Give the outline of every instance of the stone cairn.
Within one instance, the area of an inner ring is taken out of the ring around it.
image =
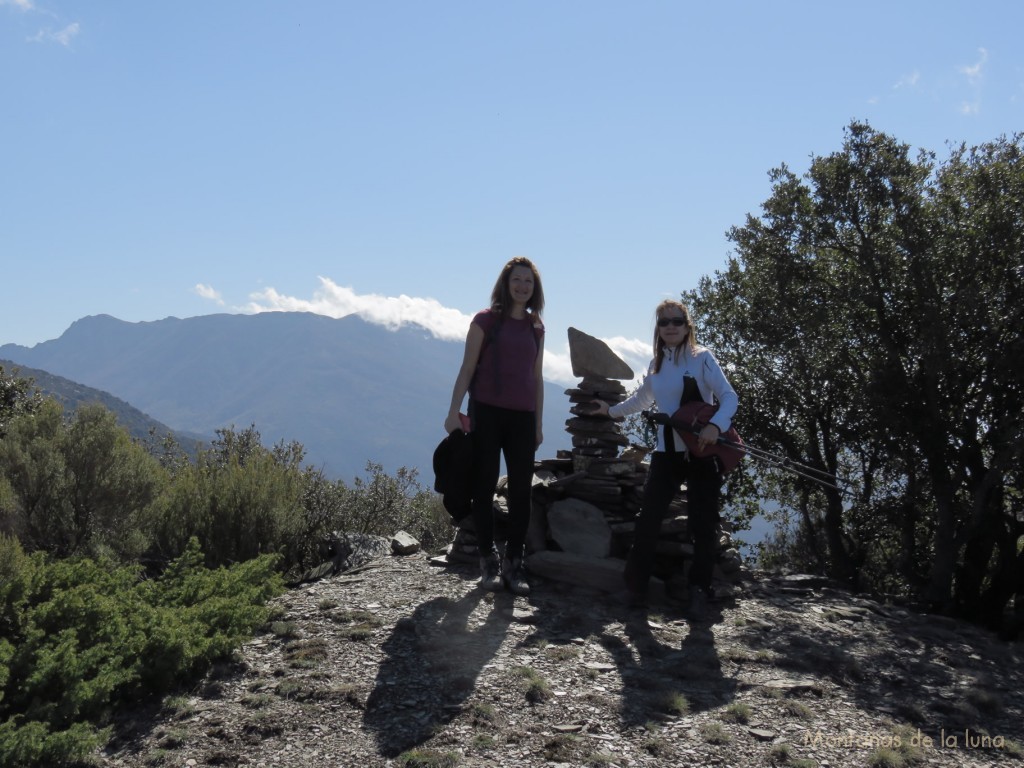
[[[575,388],[565,390],[571,404],[566,429],[572,437],[572,451],[559,451],[555,458],[538,460],[535,465],[530,526],[527,537],[527,570],[543,577],[612,592],[621,591],[624,559],[632,542],[635,522],[647,473],[647,448],[631,444],[615,420],[593,414],[592,400],[599,399],[611,404],[623,401],[628,393],[621,381],[634,379],[634,371],[604,343],[572,327],[568,331],[573,375],[582,379]],[[662,524],[650,594],[654,600],[660,595],[682,593],[693,552],[688,536],[685,491],[682,486]],[[739,579],[742,563],[727,522],[723,522],[715,574],[719,593]],[[479,557],[471,516],[458,523],[453,542],[436,562],[460,561],[476,563]],[[503,540],[502,520],[507,519],[506,477],[500,479],[495,493],[496,541]]]

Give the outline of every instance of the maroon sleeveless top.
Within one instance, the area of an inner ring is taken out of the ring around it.
[[[536,411],[537,393],[534,369],[544,331],[539,320],[528,313],[523,319],[506,318],[502,320],[498,312],[487,309],[478,313],[472,320],[484,331],[484,340],[476,370],[469,389],[471,398],[485,404],[520,411]]]

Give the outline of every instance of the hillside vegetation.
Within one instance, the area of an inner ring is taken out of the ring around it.
[[[210,447],[191,459],[171,439],[158,444],[133,440],[102,405],[84,405],[67,417],[58,401],[41,397],[30,382],[0,370],[0,764],[7,766],[57,766],[84,763],[107,738],[110,716],[141,698],[163,694],[203,674],[214,663],[225,658],[268,619],[267,600],[322,558],[324,544],[334,531],[392,534],[402,527],[433,547],[447,534],[447,514],[409,471],[387,476],[379,466],[367,465],[367,477],[348,485],[303,465],[303,447],[295,443],[265,448],[256,429],[220,431]]]

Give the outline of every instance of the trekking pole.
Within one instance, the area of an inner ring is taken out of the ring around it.
[[[854,495],[844,484],[840,484],[838,477],[827,472],[811,466],[748,444],[731,441],[723,436],[719,436],[715,443],[727,447],[764,462],[775,468],[783,470],[850,497]],[[673,423],[667,413],[643,411],[642,416],[652,423],[662,425],[669,425],[678,431],[680,427]],[[686,429],[694,435],[700,435],[701,428]]]

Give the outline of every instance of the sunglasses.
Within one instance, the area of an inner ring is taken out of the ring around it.
[[[670,324],[677,327],[685,325],[688,323],[688,319],[684,317],[673,317],[669,318],[659,318],[656,324],[660,327],[666,327]]]

